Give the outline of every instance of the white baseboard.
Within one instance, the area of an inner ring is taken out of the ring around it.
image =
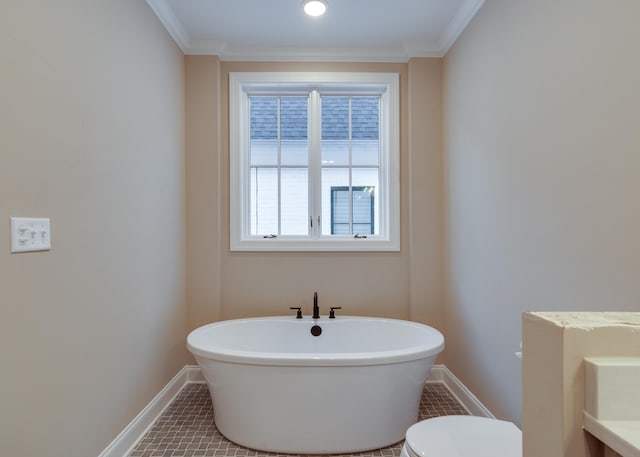
[[[470,415],[492,418],[496,418],[464,385],[445,365],[433,365],[429,378],[426,383],[435,382],[439,382],[444,384],[452,394],[463,406]]]
[[[187,370],[187,383],[204,383],[206,382],[202,374],[200,367],[197,365],[186,365],[183,370]]]
[[[137,443],[146,433],[175,398],[184,386],[189,383],[204,383],[205,381],[198,366],[188,366],[183,367],[180,371],[103,451],[98,457],[126,457]],[[469,413],[473,415],[494,418],[492,413],[443,365],[434,365],[426,383],[435,382],[443,383]]]
[[[204,382],[201,373],[200,368],[196,366],[185,366],[180,371],[151,401],[132,421],[100,454],[99,457],[124,457],[128,455],[139,440],[146,433],[183,388],[185,384],[195,382]]]

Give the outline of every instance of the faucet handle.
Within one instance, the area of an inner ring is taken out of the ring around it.
[[[301,307],[290,307],[291,310],[297,310],[296,315],[296,319],[302,319],[303,316],[302,315]]]
[[[330,307],[330,311],[329,318],[333,319],[337,316],[335,316],[335,312],[334,310],[338,309],[342,309],[342,307]]]

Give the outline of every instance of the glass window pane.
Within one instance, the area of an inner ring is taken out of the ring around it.
[[[374,206],[373,211],[374,220],[372,221],[374,229],[374,234],[380,234],[380,202],[378,196],[379,188],[379,177],[380,173],[378,168],[354,168],[352,172],[352,182],[353,186],[362,190],[362,192],[368,192],[373,199]]]
[[[309,230],[308,187],[308,170],[305,168],[282,168],[281,173],[282,188],[281,203],[282,207],[281,212],[281,235],[307,235]]]
[[[370,227],[373,222],[372,205],[373,197],[372,193],[368,191],[368,188],[352,188],[352,220],[354,224],[369,224]]]
[[[379,162],[379,140],[352,140],[352,164],[356,166],[378,166]]]
[[[349,200],[349,191],[348,187],[333,187],[331,194],[331,206],[332,210],[331,221],[331,233],[334,235],[350,235]]]
[[[278,136],[277,127],[277,116],[278,104],[277,97],[250,96],[250,159],[251,165],[276,165],[278,158],[278,149],[277,140]]]
[[[349,165],[349,97],[322,96],[321,101],[321,108],[322,112],[321,116],[322,142],[322,156],[321,160],[324,165]]]
[[[350,196],[349,187],[345,186],[336,186],[331,188],[331,233],[335,235],[347,235],[351,233],[350,227],[351,227],[350,209],[349,196]]]
[[[371,224],[360,224],[354,223],[353,226],[352,234],[356,234],[365,235],[372,234],[372,228]]]
[[[374,193],[371,188],[360,187],[335,186],[331,188],[331,233],[336,235],[341,234],[346,234],[350,235],[357,234],[365,235],[374,233]]]
[[[352,100],[352,138],[355,140],[378,140],[379,136],[379,97],[354,97]]]
[[[321,235],[329,235],[332,233],[331,220],[332,216],[331,195],[331,191],[332,187],[349,187],[349,168],[323,168],[322,173],[322,186],[321,190],[322,194],[322,211],[321,218],[322,226]]]
[[[252,168],[251,173],[251,183],[250,187],[251,199],[250,203],[251,207],[251,235],[278,234],[278,172],[276,168]]]
[[[374,205],[374,197],[372,193],[367,190],[359,190],[362,188],[353,188],[352,193],[352,224],[352,234],[374,234],[374,217],[373,213]]]
[[[379,97],[353,97],[352,102],[352,165],[358,165],[377,166],[379,162]]]
[[[283,165],[293,165],[304,166],[308,165],[308,97],[281,97],[280,117],[281,133],[281,160]]]

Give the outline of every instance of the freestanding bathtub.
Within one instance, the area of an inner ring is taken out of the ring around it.
[[[426,325],[402,320],[348,316],[297,319],[293,316],[239,319],[218,322],[203,326],[189,333],[187,347],[194,355],[208,384],[214,408],[214,421],[219,431],[230,440],[244,447],[271,452],[317,454],[357,452],[389,446],[402,440],[406,431],[417,419],[421,394],[435,358],[444,348],[444,338],[440,332]]]

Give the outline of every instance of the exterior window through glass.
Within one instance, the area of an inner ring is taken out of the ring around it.
[[[343,235],[367,235],[374,234],[374,197],[375,189],[371,187],[333,187],[331,190],[331,233]]]

